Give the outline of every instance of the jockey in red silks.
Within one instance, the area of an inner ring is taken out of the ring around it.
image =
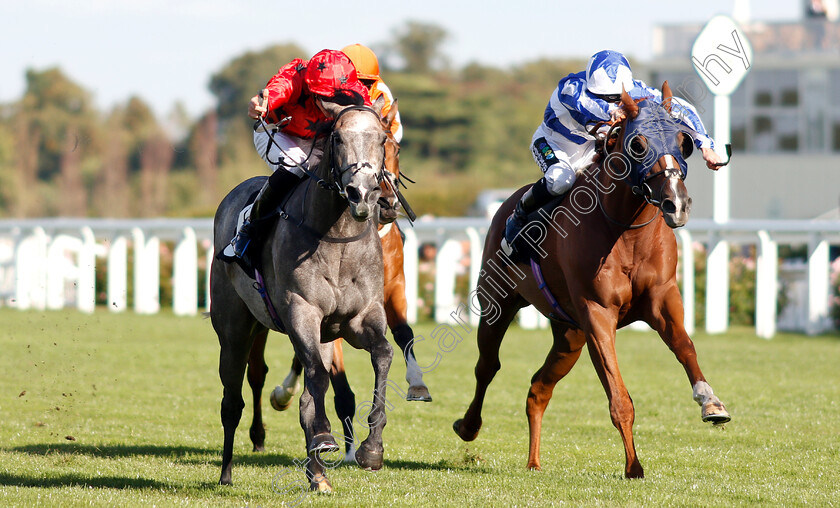
[[[624,88],[633,99],[648,97],[658,103],[662,100],[661,92],[633,78],[629,63],[621,53],[604,49],[591,57],[585,71],[571,74],[560,80],[552,94],[544,113],[543,121],[534,134],[531,148],[534,158],[544,175],[521,198],[507,222],[502,248],[506,253],[511,254],[514,240],[526,224],[528,215],[571,189],[579,173],[586,169],[593,163],[596,152],[595,139],[588,130],[600,121],[621,121],[625,112],[620,108],[621,94]],[[714,150],[714,142],[708,135],[696,109],[684,100],[674,97],[670,114],[694,140],[709,168],[716,169],[721,159]]]
[[[242,257],[254,233],[253,223],[273,210],[281,200],[306,174],[299,166],[315,169],[323,154],[323,145],[331,120],[323,107],[323,102],[331,102],[343,105],[372,105],[367,88],[359,81],[355,67],[347,55],[340,51],[324,49],[308,60],[296,59],[282,67],[269,81],[264,89],[250,100],[248,115],[256,120],[264,116],[267,132],[260,121],[256,123],[254,129],[254,144],[258,153],[274,171],[258,194],[248,216],[226,251],[232,250],[232,255]]]

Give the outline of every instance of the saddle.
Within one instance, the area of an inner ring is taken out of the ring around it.
[[[553,321],[569,325],[574,328],[579,329],[580,325],[561,307],[556,298],[546,283],[540,263],[542,259],[535,248],[542,244],[534,238],[529,236],[526,241],[523,234],[527,231],[527,224],[514,241],[512,246],[514,250],[510,256],[502,256],[503,261],[510,264],[519,263],[529,264],[538,286],[545,299],[554,310],[546,316]],[[528,223],[535,221],[544,223],[546,217],[551,217],[555,209],[559,207],[569,192],[553,199],[527,216]]]
[[[529,235],[526,240],[524,233],[528,231],[528,226],[526,225],[514,240],[512,246],[512,252],[508,256],[511,262],[528,264],[532,260],[539,262],[541,258],[535,248],[540,246],[541,242]],[[527,225],[533,222],[537,222],[545,224],[545,217],[551,217],[555,209],[559,207],[569,193],[568,192],[556,197],[544,205],[527,215]]]
[[[267,293],[265,281],[259,269],[262,262],[262,249],[265,239],[264,231],[277,220],[283,211],[280,204],[270,213],[254,222],[252,226],[255,234],[251,237],[251,243],[241,258],[234,255],[232,246],[228,244],[224,250],[216,255],[216,258],[227,263],[236,262],[249,278],[254,280],[253,288],[259,293],[265,304],[267,312],[278,329],[280,333],[287,333],[286,329]],[[239,214],[234,235],[241,228],[259,192],[254,192],[248,199]]]
[[[256,279],[255,271],[255,267],[260,265],[260,261],[261,252],[264,241],[264,237],[261,233],[276,220],[279,214],[279,209],[273,211],[265,217],[253,223],[254,231],[250,244],[242,257],[235,256],[232,245],[228,244],[222,252],[217,253],[216,258],[227,263],[236,262],[250,278]],[[258,191],[250,195],[245,205],[239,213],[237,219],[236,228],[230,236],[232,238],[239,232],[255,201],[258,194]]]

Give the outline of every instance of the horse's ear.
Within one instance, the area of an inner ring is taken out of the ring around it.
[[[638,115],[639,109],[638,105],[636,103],[627,92],[622,85],[621,103],[626,112],[630,120],[634,119]]]
[[[673,95],[667,80],[662,84],[662,104],[665,109],[671,114]]]
[[[396,117],[398,110],[397,103],[397,99],[394,99],[388,112],[383,119],[383,123],[389,130]]]
[[[347,107],[338,104],[334,102],[321,100],[321,104],[326,113],[329,118],[333,119],[337,118],[339,113]]]
[[[384,108],[385,104],[385,99],[384,94],[382,94],[374,101],[372,105],[374,110],[381,119],[382,116],[382,109]]]

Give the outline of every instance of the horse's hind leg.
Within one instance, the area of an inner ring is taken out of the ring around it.
[[[553,344],[542,367],[534,374],[527,398],[526,408],[529,424],[529,435],[530,439],[528,465],[529,469],[540,470],[540,448],[541,426],[544,413],[551,398],[555,384],[570,371],[580,356],[582,348],[585,343],[585,336],[580,331],[572,330],[563,325],[552,322]]]
[[[625,477],[630,478],[644,478],[644,473],[636,453],[632,429],[635,417],[633,403],[624,383],[619,370],[615,347],[616,318],[595,304],[591,304],[589,310],[588,319],[583,320],[589,328],[586,332],[591,361],[608,396],[611,420],[621,435],[625,450]]]
[[[476,438],[482,425],[481,412],[487,388],[500,368],[499,351],[501,343],[506,331],[520,307],[512,301],[506,301],[497,306],[500,312],[489,317],[482,316],[477,331],[477,339],[479,354],[475,369],[476,386],[474,396],[463,418],[455,421],[452,426],[456,434],[465,441],[471,441]],[[479,288],[484,287],[479,281]],[[486,294],[495,294],[495,291]]]
[[[352,422],[355,414],[355,395],[350,386],[346,374],[344,365],[342,340],[339,339],[334,342],[334,347],[332,363],[330,373],[330,378],[334,393],[334,400],[336,413],[342,424],[345,442],[345,462],[355,462],[355,452],[353,426]]]
[[[432,398],[429,391],[422,378],[422,371],[416,359],[413,348],[414,334],[407,322],[407,302],[405,296],[405,285],[404,276],[400,270],[400,277],[390,287],[386,287],[385,308],[388,325],[395,341],[404,355],[406,366],[406,381],[410,384],[405,400],[412,401],[432,402]]]
[[[272,408],[278,411],[285,411],[290,407],[294,396],[298,391],[300,387],[299,379],[303,370],[303,366],[296,356],[293,356],[291,368],[281,385],[276,386],[271,393],[270,400]]]
[[[221,404],[221,419],[224,430],[224,443],[220,484],[232,484],[232,457],[235,432],[241,418],[244,402],[242,395],[242,387],[247,362],[253,339],[249,334],[250,327],[240,319],[231,317],[235,314],[229,314],[223,317],[213,315],[213,324],[219,337],[220,345],[219,373],[223,386],[223,398]],[[248,313],[244,305],[239,310],[243,313]],[[233,318],[238,323],[230,323]]]
[[[261,395],[268,369],[264,359],[264,353],[267,339],[268,329],[256,335],[249,354],[247,374],[248,383],[252,390],[253,402],[253,417],[251,426],[249,432],[250,438],[253,444],[253,451],[258,452],[264,451],[265,429],[262,419],[261,402]]]
[[[679,291],[675,284],[665,291],[661,300],[651,300],[651,311],[652,317],[648,322],[659,334],[662,339],[668,346],[685,369],[693,390],[693,398],[701,407],[701,417],[704,422],[711,422],[717,425],[730,421],[731,417],[723,404],[714,393],[702,373],[697,361],[696,351],[693,344],[684,327],[684,311]]]

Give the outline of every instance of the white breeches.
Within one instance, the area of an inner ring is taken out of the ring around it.
[[[271,134],[257,129],[254,133],[254,146],[261,158],[268,164],[272,171],[278,169],[277,162],[282,161],[287,164],[297,163],[309,168],[316,167],[323,155],[323,150],[318,146],[312,147],[315,140],[296,137],[277,131]],[[285,169],[301,177],[307,176],[302,170],[294,165]],[[266,154],[266,148],[269,144],[269,135],[273,135],[274,142],[270,143],[270,148]]]
[[[577,144],[541,125],[536,131],[532,139],[532,153],[538,166],[543,171],[549,192],[554,195],[559,195],[569,190],[576,180],[578,174],[591,164],[596,154],[594,140],[589,140],[583,144]],[[551,150],[547,151],[545,147],[538,147],[541,137]]]

